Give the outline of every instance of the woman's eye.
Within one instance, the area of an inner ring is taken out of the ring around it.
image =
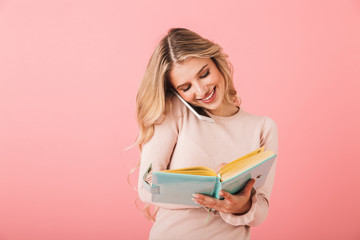
[[[206,78],[204,77],[208,76],[209,72],[210,73],[208,69],[206,73],[206,74],[200,77],[201,78]]]
[[[189,86],[181,91],[185,92],[190,89],[190,85],[187,85]]]

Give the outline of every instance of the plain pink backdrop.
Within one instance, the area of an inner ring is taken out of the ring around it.
[[[252,239],[296,240],[305,239],[360,239],[360,173],[359,145],[360,127],[359,98],[360,80],[360,2],[353,0],[308,0],[208,1],[87,1],[83,0],[49,1],[15,1],[1,0],[0,6],[0,240],[7,240],[83,240],[147,239],[151,225],[134,206],[137,193],[127,184],[126,177],[139,159],[138,148],[122,151],[132,144],[137,134],[135,111],[136,92],[151,54],[158,42],[171,27],[186,27],[223,46],[235,68],[234,80],[246,110],[255,114],[267,115],[276,121],[279,131],[279,150],[276,180],[271,198],[270,211],[265,223],[252,229]],[[136,186],[137,172],[131,176],[132,183]]]

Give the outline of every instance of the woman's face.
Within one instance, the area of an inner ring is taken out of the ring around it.
[[[188,102],[196,106],[202,107],[208,110],[215,115],[223,115],[226,108],[224,101],[225,90],[224,87],[224,79],[214,62],[209,58],[197,58],[193,57],[186,60],[181,64],[175,64],[173,68],[170,72],[170,81],[172,85],[183,98]]]

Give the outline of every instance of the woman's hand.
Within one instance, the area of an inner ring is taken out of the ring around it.
[[[247,183],[245,187],[240,193],[233,195],[228,192],[224,191],[220,191],[220,195],[224,197],[224,199],[220,200],[209,196],[197,193],[193,195],[193,201],[205,207],[211,208],[218,211],[228,213],[239,214],[243,214],[249,211],[251,207],[252,202],[251,201],[251,194],[252,188],[255,182],[255,179],[250,179]]]

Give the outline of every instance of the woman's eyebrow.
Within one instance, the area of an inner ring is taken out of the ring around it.
[[[200,74],[203,69],[207,66],[209,65],[207,64],[203,66],[198,72],[195,76]],[[188,83],[185,83],[180,85],[175,89],[178,89],[184,85]]]
[[[208,64],[207,64],[203,66],[196,75],[199,75],[201,72]]]

